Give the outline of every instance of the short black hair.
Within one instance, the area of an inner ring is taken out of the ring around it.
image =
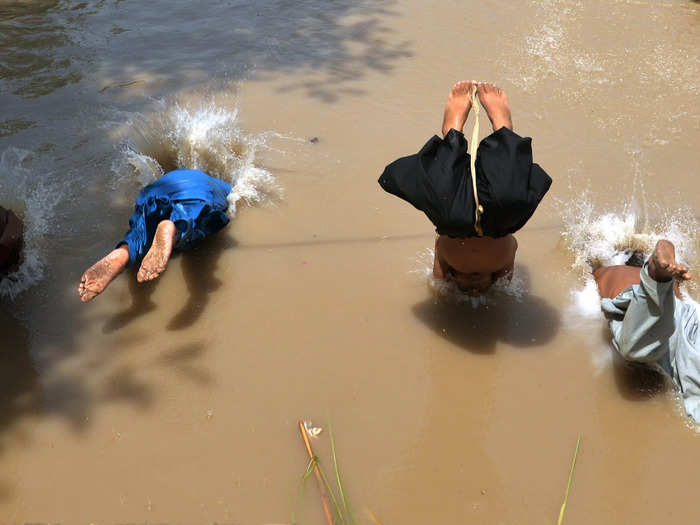
[[[642,252],[636,249],[630,256],[624,265],[629,266],[638,267],[642,267],[646,259],[646,255]]]

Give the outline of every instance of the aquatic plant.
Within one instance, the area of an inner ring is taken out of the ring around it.
[[[316,429],[312,435],[308,423],[300,420],[298,424],[309,458],[309,462],[301,479],[297,501],[294,506],[296,508],[303,497],[306,481],[313,473],[316,477],[321,495],[321,501],[328,525],[338,524],[343,525],[356,525],[354,514],[345,493],[342,482],[338,463],[334,436],[329,423],[329,437],[331,448],[331,455],[337,488],[333,489],[323,468],[318,457],[314,454],[308,437],[320,433],[320,429]],[[291,515],[291,525],[297,525],[294,507]]]

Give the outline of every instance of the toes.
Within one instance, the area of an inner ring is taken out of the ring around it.
[[[98,293],[93,291],[86,288],[85,288],[80,292],[80,296],[81,302],[85,303],[88,302],[98,295]]]
[[[472,87],[472,82],[463,80],[456,83],[452,86],[451,90],[452,94],[466,94],[470,92]]]
[[[164,268],[159,268],[155,269],[143,269],[138,272],[137,277],[137,281],[141,283],[150,281],[155,279],[160,276],[160,275],[164,270]]]

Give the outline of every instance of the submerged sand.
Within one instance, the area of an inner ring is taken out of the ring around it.
[[[622,247],[628,215],[632,232],[667,232],[675,216],[688,261],[696,261],[694,232],[683,229],[700,210],[697,188],[700,8],[693,2],[582,1],[431,3],[410,0],[385,4],[331,2],[325,10],[302,2],[294,13],[273,5],[228,7],[92,5],[72,14],[53,7],[31,21],[35,31],[58,31],[62,23],[68,39],[35,53],[53,60],[64,85],[38,97],[16,71],[0,100],[35,127],[15,126],[2,147],[29,151],[32,159],[3,165],[3,184],[26,167],[35,184],[62,197],[52,206],[36,248],[44,273],[13,301],[4,297],[0,321],[0,522],[123,523],[286,523],[308,460],[296,426],[301,417],[324,427],[332,420],[345,487],[362,523],[369,508],[384,523],[554,523],[558,514],[577,435],[583,438],[565,522],[606,524],[694,522],[699,453],[696,431],[687,425],[671,392],[658,377],[627,368],[614,358],[602,323],[580,262],[588,243],[562,241],[561,233],[595,229],[599,215],[612,213],[621,232],[594,245],[606,257]],[[433,228],[419,212],[380,190],[376,180],[387,161],[416,151],[439,128],[447,89],[460,78],[497,81],[511,98],[515,131],[533,138],[535,158],[555,180],[549,195],[518,238],[518,281],[524,293],[504,296],[482,307],[438,301],[426,282],[424,252],[433,246]],[[75,291],[81,271],[113,246],[126,229],[132,199],[154,166],[134,153],[158,157],[159,146],[139,131],[176,105],[236,114],[228,140],[243,166],[270,174],[285,193],[253,207],[241,206],[229,229],[197,250],[175,258],[158,283],[139,285],[128,271],[93,303],[82,306]],[[299,523],[325,523],[313,485],[308,485]],[[179,28],[181,39],[159,48],[165,28]],[[313,444],[324,461],[329,456],[326,431]],[[61,57],[89,50],[66,66]]]

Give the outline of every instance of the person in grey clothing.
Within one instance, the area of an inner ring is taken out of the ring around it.
[[[700,422],[700,338],[698,334],[700,323],[695,306],[682,301],[678,286],[679,282],[691,280],[689,269],[676,261],[674,244],[667,240],[660,240],[649,258],[643,263],[642,268],[627,265],[596,268],[594,275],[601,298],[601,307],[609,323],[615,348],[625,360],[658,367],[671,377],[681,393],[686,413],[696,422]]]

